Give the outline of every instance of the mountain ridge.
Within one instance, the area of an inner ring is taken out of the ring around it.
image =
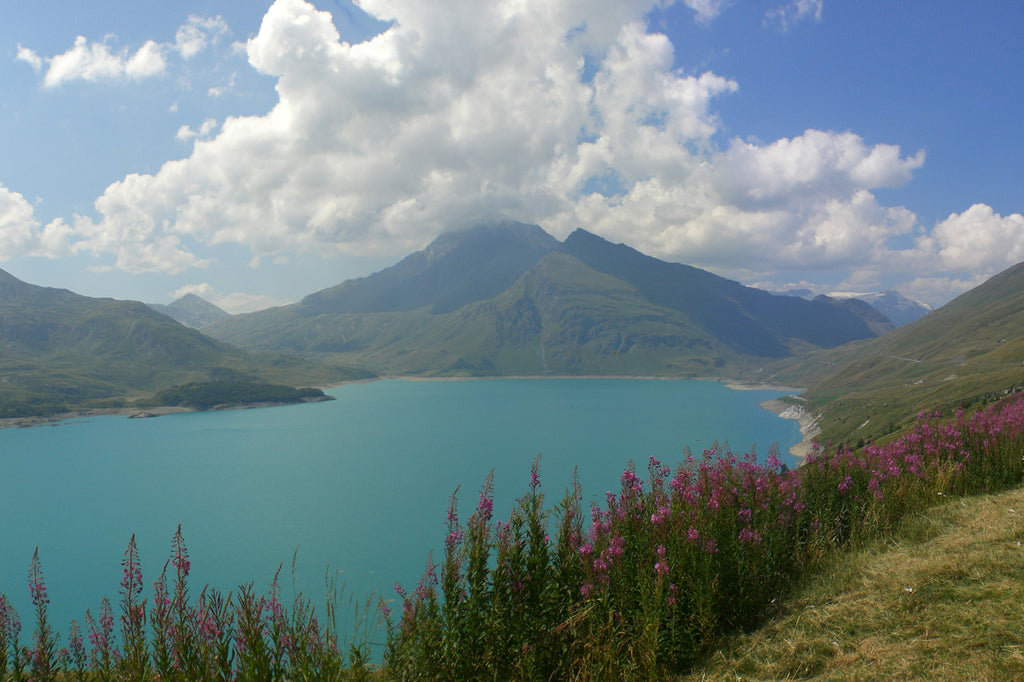
[[[57,413],[84,407],[119,407],[173,385],[199,381],[249,381],[318,384],[341,380],[345,372],[295,358],[257,354],[230,346],[185,326],[141,302],[87,297],[65,290],[32,285],[0,269],[0,417],[26,416]]]
[[[778,297],[689,266],[665,262],[579,229],[561,243],[537,226],[504,221],[444,235],[391,268],[311,294],[296,304],[227,319],[205,329],[213,336],[245,348],[336,355],[338,360],[386,373],[452,376],[529,375],[597,373],[697,376],[753,372],[762,359],[784,357],[798,351],[873,336],[888,323],[867,306]],[[803,312],[816,321],[801,326],[790,323]],[[674,357],[669,348],[688,348],[685,358]]]

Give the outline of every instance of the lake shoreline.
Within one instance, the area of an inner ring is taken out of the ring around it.
[[[373,377],[362,378],[316,387],[325,390],[342,386],[387,380],[420,381],[548,380],[603,380],[711,381],[722,384],[730,389],[741,391],[762,390],[798,393],[804,389],[762,382],[746,382],[718,377],[620,375],[537,375],[436,377],[416,375],[381,375]],[[0,429],[51,426],[65,422],[101,416],[122,416],[133,419],[150,418],[174,414],[231,409],[252,409],[302,403],[258,403],[220,406],[206,410],[179,406],[95,408],[83,408],[57,414],[0,418]],[[759,405],[782,418],[797,419],[803,439],[789,449],[790,454],[801,460],[811,452],[815,438],[819,431],[812,416],[803,408],[774,398]]]
[[[220,405],[206,409],[176,406],[98,408],[82,408],[52,415],[46,415],[0,418],[0,429],[13,428],[29,428],[41,426],[55,426],[65,422],[104,416],[122,416],[132,419],[154,418],[171,414],[267,408],[332,400],[331,397],[318,397],[295,402],[270,402]]]
[[[759,403],[761,407],[774,413],[781,418],[796,420],[799,426],[802,440],[789,448],[789,453],[801,462],[813,452],[817,437],[821,431],[813,414],[805,406],[780,399],[772,399]]]

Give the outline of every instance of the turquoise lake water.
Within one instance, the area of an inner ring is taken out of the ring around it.
[[[97,614],[102,596],[110,597],[116,615],[121,559],[132,533],[136,533],[147,589],[167,561],[173,532],[180,523],[192,560],[192,595],[208,583],[226,592],[250,581],[264,591],[280,564],[282,595],[287,604],[298,589],[322,608],[325,572],[334,575],[348,595],[394,598],[393,583],[415,586],[431,549],[442,546],[448,497],[459,485],[460,517],[469,517],[488,471],[494,470],[496,519],[506,516],[515,498],[527,491],[532,461],[541,454],[541,485],[552,505],[560,499],[577,466],[586,504],[617,488],[619,477],[631,457],[643,476],[650,456],[674,466],[688,445],[697,456],[717,438],[739,453],[755,448],[762,457],[774,441],[784,453],[801,438],[796,424],[761,409],[758,403],[784,394],[770,391],[735,391],[715,382],[601,379],[549,380],[413,381],[391,380],[342,386],[329,391],[335,401],[274,408],[169,415],[153,419],[99,417],[32,428],[0,430],[0,590],[15,604],[23,622],[23,639],[32,633],[26,571],[37,545],[51,601],[50,613],[64,645],[71,617],[83,622],[86,608]]]

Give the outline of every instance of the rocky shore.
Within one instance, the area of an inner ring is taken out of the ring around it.
[[[780,399],[773,399],[760,403],[761,407],[773,412],[782,418],[797,420],[803,440],[789,448],[789,453],[801,460],[811,454],[816,438],[820,433],[816,418],[804,405]]]

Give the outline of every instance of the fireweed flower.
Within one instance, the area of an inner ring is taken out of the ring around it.
[[[762,540],[762,535],[749,527],[745,527],[739,532],[738,539],[741,543],[752,544],[759,544]]]
[[[38,546],[33,555],[30,567],[29,576],[29,580],[30,594],[32,603],[36,608],[45,607],[49,602],[45,585],[43,578],[41,564],[38,557]]]
[[[477,508],[477,510],[485,524],[491,519],[493,511],[493,499],[485,495],[484,492],[481,492]]]

